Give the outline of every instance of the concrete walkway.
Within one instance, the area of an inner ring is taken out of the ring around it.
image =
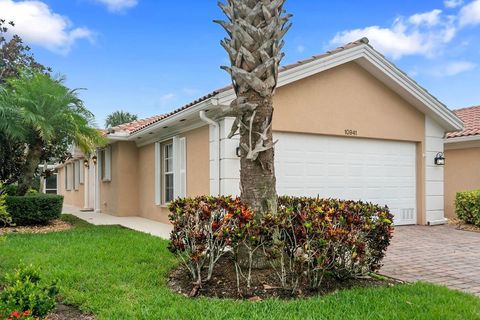
[[[155,221],[140,217],[120,217],[112,216],[107,214],[91,212],[81,212],[81,209],[72,206],[64,205],[63,212],[66,213],[71,214],[93,225],[119,225],[134,230],[142,232],[165,239],[169,239],[172,229],[171,225]]]
[[[383,268],[379,273],[398,279],[410,282],[419,281],[424,281],[447,286],[453,289],[464,291],[480,296],[480,233],[458,230],[453,226],[446,225],[433,227],[421,226],[413,226],[397,227],[391,245],[388,249]]]

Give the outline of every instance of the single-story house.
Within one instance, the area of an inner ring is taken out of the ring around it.
[[[464,122],[465,128],[460,131],[448,133],[445,140],[445,156],[446,160],[445,169],[445,215],[449,218],[455,218],[456,216],[454,203],[457,192],[480,189],[480,105],[472,107],[454,110],[454,113]]]
[[[278,194],[358,199],[388,205],[394,214],[396,225],[421,224],[441,224],[445,222],[444,205],[444,166],[434,160],[438,154],[444,152],[445,133],[463,130],[462,121],[443,104],[373,48],[365,38],[328,52],[282,68],[274,101],[275,109],[273,123],[274,136],[279,140],[275,150]],[[109,145],[92,158],[84,160],[81,155],[75,154],[72,160],[59,167],[59,189],[66,203],[118,216],[136,215],[164,222],[168,221],[167,203],[178,196],[220,195],[239,195],[239,159],[236,154],[239,140],[227,138],[233,119],[225,116],[222,110],[234,100],[235,94],[230,86],[208,94],[173,112],[119,126],[108,131]]]

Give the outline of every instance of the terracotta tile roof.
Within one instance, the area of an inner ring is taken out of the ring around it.
[[[126,132],[132,134],[141,130],[173,115],[188,108],[217,95],[220,92],[228,90],[226,89],[221,89],[222,91],[218,90],[210,93],[175,110],[169,113],[138,120],[118,126],[114,127],[109,130],[111,132]]]
[[[461,131],[452,132],[447,134],[447,138],[452,138],[469,136],[480,135],[480,105],[471,107],[454,110],[452,111],[464,122],[465,128]]]
[[[230,85],[213,91],[202,97],[166,114],[154,116],[149,118],[138,120],[133,122],[120,125],[109,130],[109,132],[125,132],[129,134],[133,134],[145,128],[169,117],[177,113],[195,105],[201,102],[216,96],[218,94],[234,88]],[[328,56],[338,53],[344,50],[350,49],[364,44],[368,44],[369,42],[368,38],[363,38],[322,54],[313,56],[304,60],[299,61],[295,63],[283,66],[280,68],[280,72],[283,72]]]
[[[114,132],[112,131],[119,132],[117,131],[132,133],[130,132],[135,132],[158,121],[162,119],[163,115],[159,115],[147,118],[138,120],[128,123],[123,124],[112,128],[107,131],[112,132]]]

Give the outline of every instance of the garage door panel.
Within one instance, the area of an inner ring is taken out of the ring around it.
[[[395,224],[416,224],[416,149],[414,143],[396,142],[381,140],[337,137],[297,134],[276,133],[275,138],[279,140],[276,150],[276,163],[277,185],[279,194],[285,194],[295,196],[315,196],[368,201],[388,206],[395,215]]]

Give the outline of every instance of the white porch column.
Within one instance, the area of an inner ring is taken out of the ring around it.
[[[222,119],[220,122],[220,194],[225,195],[240,196],[240,158],[237,157],[236,150],[239,145],[240,139],[238,135],[229,140],[228,136],[232,127],[235,118],[231,117]]]
[[[426,223],[430,225],[441,224],[447,223],[444,214],[444,166],[435,165],[435,157],[440,152],[444,152],[444,140],[445,130],[442,128],[433,120],[430,117],[426,116],[425,129],[425,200]]]

